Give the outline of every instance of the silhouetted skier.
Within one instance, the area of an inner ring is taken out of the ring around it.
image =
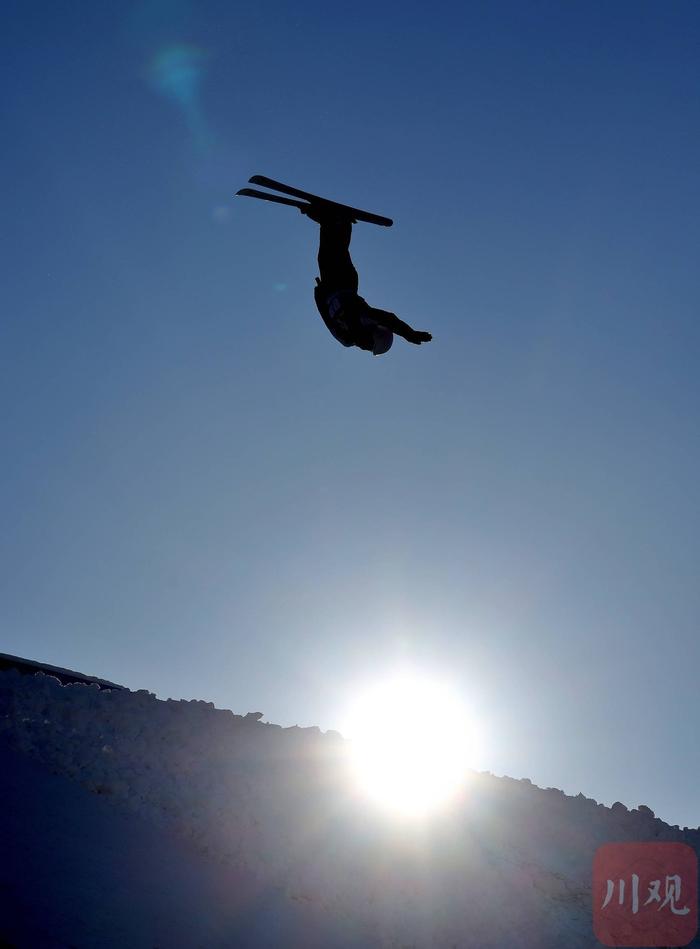
[[[333,336],[345,347],[356,346],[377,355],[385,354],[391,347],[394,333],[414,344],[429,342],[432,338],[431,333],[415,330],[392,313],[371,306],[358,293],[359,280],[349,252],[353,221],[350,217],[339,215],[337,210],[312,205],[300,211],[321,226],[318,259],[320,275],[314,292],[315,302],[325,324]]]

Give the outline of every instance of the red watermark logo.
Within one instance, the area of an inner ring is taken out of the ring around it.
[[[609,947],[679,947],[689,945],[698,931],[698,861],[695,851],[687,844],[668,842],[644,843],[614,843],[602,845],[595,853],[593,868],[593,918],[595,935],[600,942]]]

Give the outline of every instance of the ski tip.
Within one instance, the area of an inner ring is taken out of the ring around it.
[[[249,183],[275,191],[280,191],[312,204],[329,206],[339,210],[342,209],[345,214],[351,216],[355,222],[360,221],[386,227],[392,227],[394,222],[386,217],[359,209],[294,188],[260,174],[256,174],[249,178]],[[245,188],[237,194],[247,193]]]

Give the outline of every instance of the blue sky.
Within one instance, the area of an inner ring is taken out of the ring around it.
[[[1,437],[0,649],[87,671],[165,696],[206,698],[237,711],[262,710],[271,722],[338,727],[342,703],[358,683],[404,662],[456,683],[484,726],[481,767],[604,800],[647,804],[672,823],[700,825],[697,668],[700,654],[698,370],[700,8],[692,2],[256,4],[163,1],[128,4],[9,3],[2,36],[4,229],[0,361]],[[395,218],[393,230],[357,225],[352,246],[365,297],[435,335],[431,345],[413,348],[399,339],[385,358],[341,348],[326,332],[312,304],[317,228],[294,210],[231,197],[256,172]]]

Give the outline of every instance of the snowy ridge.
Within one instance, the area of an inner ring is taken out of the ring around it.
[[[416,833],[371,812],[351,793],[346,773],[346,743],[337,733],[264,724],[259,713],[236,715],[206,702],[159,700],[149,692],[111,691],[77,683],[64,685],[49,675],[26,676],[12,670],[0,673],[0,741],[27,759],[99,797],[114,820],[135,819],[189,845],[209,864],[251,885],[282,893],[286,905],[300,907],[323,923],[323,945],[366,946],[592,947],[590,880],[592,856],[601,842],[629,840],[676,840],[700,848],[700,831],[669,827],[644,806],[631,811],[621,804],[608,808],[582,796],[570,797],[555,789],[542,790],[528,782],[477,773],[455,806]],[[278,945],[314,944],[314,938],[292,937]],[[131,946],[155,944],[138,939],[140,931],[129,936]],[[238,938],[220,945],[244,945]]]
[[[40,671],[56,678],[63,684],[78,682],[89,684],[96,683],[99,687],[114,690],[121,690],[125,687],[101,678],[90,676],[68,669],[0,652],[0,671],[15,669],[23,674],[33,675]]]

